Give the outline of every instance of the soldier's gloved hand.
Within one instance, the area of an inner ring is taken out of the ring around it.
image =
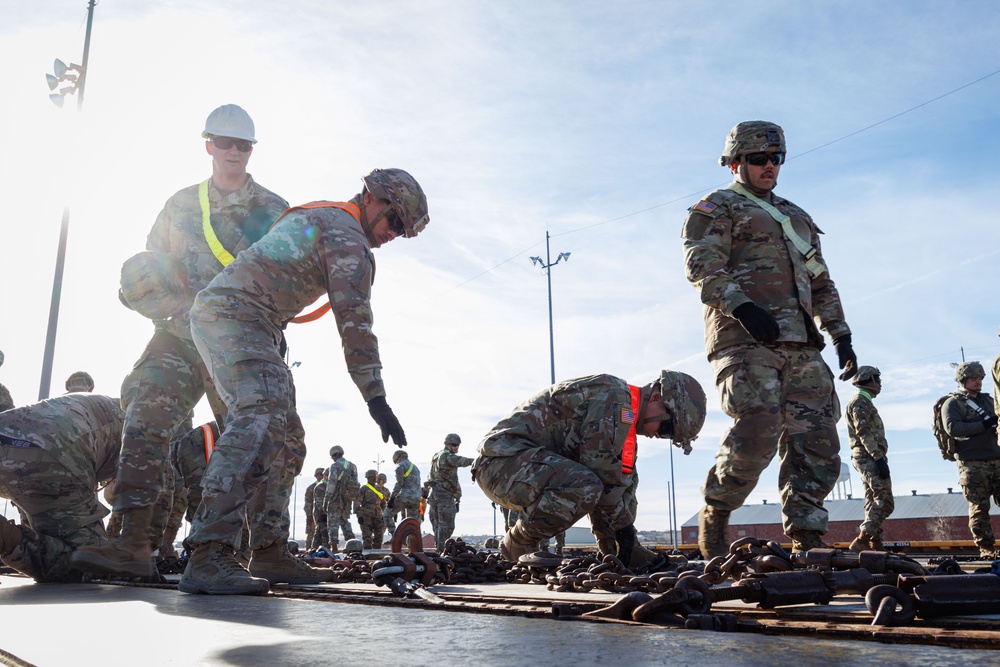
[[[745,330],[758,342],[767,344],[775,342],[780,334],[780,328],[776,319],[769,313],[751,302],[747,302],[737,307],[733,313]]]
[[[857,357],[852,346],[852,339],[851,334],[846,334],[833,341],[833,344],[838,356],[839,368],[844,371],[839,375],[839,380],[846,381],[852,378],[857,372]]]
[[[459,501],[456,501],[455,504],[455,510],[456,514],[459,513],[459,509],[460,505]]]
[[[388,405],[384,396],[378,396],[367,402],[372,419],[380,426],[383,442],[388,442],[390,436],[396,446],[403,447],[407,445],[405,434],[398,420],[391,409]]]
[[[884,479],[890,479],[890,471],[888,463],[886,458],[881,458],[874,461],[878,474],[879,478]]]
[[[998,421],[998,417],[995,415],[991,415],[984,418],[983,422],[986,429],[988,431],[997,429]]]
[[[393,509],[394,508],[395,498],[391,496],[387,504],[387,505],[389,509]]]

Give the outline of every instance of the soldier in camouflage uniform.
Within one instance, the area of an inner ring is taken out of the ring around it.
[[[458,477],[458,468],[471,466],[475,459],[457,455],[462,439],[456,434],[452,433],[447,435],[444,441],[444,449],[436,453],[432,458],[428,480],[431,490],[427,500],[429,516],[434,530],[435,542],[438,550],[442,549],[446,541],[453,535],[455,528],[455,519],[458,512],[462,493]]]
[[[339,531],[343,532],[345,541],[355,537],[350,520],[353,504],[357,497],[359,488],[357,468],[355,464],[344,458],[344,449],[339,446],[333,446],[329,452],[333,462],[328,471],[329,479],[324,500],[327,515],[330,544],[331,549],[335,554],[338,550],[339,538]]]
[[[216,419],[223,424],[224,408],[212,388],[205,364],[192,342],[188,313],[196,293],[210,282],[231,259],[262,237],[287,205],[285,200],[257,184],[246,169],[255,141],[253,122],[245,111],[236,105],[223,105],[209,114],[203,134],[206,152],[212,157],[212,176],[203,183],[180,190],[167,201],[147,237],[148,264],[135,269],[140,276],[156,275],[156,270],[172,269],[170,274],[188,289],[159,294],[156,289],[144,292],[142,279],[131,280],[126,270],[121,299],[127,306],[155,317],[153,336],[122,386],[122,402],[127,414],[120,466],[115,485],[113,510],[124,511],[122,535],[102,549],[82,549],[74,553],[74,563],[93,571],[129,576],[148,576],[154,572],[148,540],[156,499],[166,490],[170,441],[184,433],[176,430],[207,391]],[[301,426],[297,422],[288,428],[289,449],[304,455]],[[170,312],[164,312],[154,300],[169,300]]]
[[[730,513],[743,503],[776,453],[780,460],[779,480],[784,530],[791,538],[795,552],[822,546],[821,535],[827,531],[828,514],[822,502],[835,485],[840,473],[839,441],[836,426],[840,411],[831,372],[821,356],[824,329],[833,341],[845,381],[855,374],[857,362],[839,296],[820,251],[820,230],[804,210],[772,193],[786,151],[783,130],[771,122],[750,121],[737,124],[728,136],[720,163],[730,168],[735,180],[726,188],[715,191],[690,208],[682,233],[687,277],[700,294],[704,307],[706,350],[721,394],[723,410],[735,420],[723,438],[703,490],[706,504],[700,512],[699,548],[705,558],[728,554],[727,526]]]
[[[378,488],[376,480],[378,474],[376,470],[369,470],[365,472],[366,484],[360,487],[358,498],[355,504],[355,510],[362,535],[363,547],[367,549],[381,549],[385,528],[382,516],[383,510],[387,504],[387,495]]]
[[[388,532],[388,538],[390,541],[396,529],[396,521],[395,519],[397,512],[394,508],[390,507],[387,499],[387,501],[383,509],[383,522],[385,527]],[[388,499],[391,494],[391,492],[387,487],[387,476],[384,472],[377,475],[377,487]]]
[[[0,384],[0,412],[13,408],[14,406],[10,392],[1,382]],[[3,352],[0,350],[0,366],[3,366],[4,357]]]
[[[969,504],[969,528],[982,557],[992,559],[998,556],[990,516],[991,498],[1000,505],[1000,447],[997,440],[997,418],[992,397],[982,392],[985,370],[979,362],[963,362],[956,370],[956,381],[963,387],[945,401],[941,409],[944,428],[948,435],[954,438],[959,478],[965,498]]]
[[[313,543],[309,546],[312,550],[321,547],[329,547],[329,536],[328,517],[325,503],[326,491],[329,481],[329,474],[328,469],[323,469],[323,478],[317,484],[314,491],[314,497],[313,518],[315,525],[315,531]]]
[[[306,517],[306,551],[312,550],[315,537],[316,524],[314,514],[316,491],[317,486],[323,481],[325,469],[321,468],[316,468],[314,472],[315,481],[306,487],[304,498],[304,510]]]
[[[81,572],[70,565],[69,556],[77,548],[88,545],[101,545],[108,541],[103,522],[109,510],[96,499],[99,486],[113,477],[119,457],[124,416],[119,399],[94,394],[76,393],[53,398],[34,404],[0,413],[0,496],[10,499],[22,514],[23,526],[0,517],[0,557],[6,565],[41,582],[76,582],[81,580]]]
[[[860,475],[865,489],[865,518],[860,527],[859,535],[850,545],[851,550],[857,552],[872,549],[883,550],[883,523],[892,514],[894,507],[890,474],[887,458],[888,447],[883,423],[873,401],[882,389],[879,369],[871,366],[861,366],[851,382],[860,390],[846,405],[847,424],[853,465]]]
[[[294,406],[291,374],[282,357],[281,332],[288,322],[319,297],[327,294],[339,331],[347,367],[386,443],[391,436],[397,446],[406,445],[405,433],[386,400],[369,298],[374,270],[372,250],[400,236],[414,237],[427,225],[427,201],[419,185],[405,170],[375,170],[363,179],[364,191],[348,202],[317,202],[288,210],[265,237],[242,253],[197,296],[191,311],[191,328],[195,344],[210,368],[212,379],[229,409],[229,419],[203,482],[203,500],[188,540],[197,547],[178,586],[185,592],[233,593],[264,593],[268,587],[236,564],[229,553],[241,526],[246,502],[286,449],[286,429],[301,424]]]
[[[93,392],[95,385],[94,381],[91,375],[85,371],[76,371],[69,376],[65,383],[65,388],[67,392]]]
[[[551,537],[589,515],[601,554],[617,554],[625,562],[634,566],[633,553],[640,551],[635,543],[635,510],[633,476],[636,460],[636,436],[670,438],[687,453],[706,419],[705,393],[695,379],[685,374],[664,370],[659,379],[641,387],[629,385],[626,381],[606,374],[564,381],[545,389],[514,409],[482,441],[471,473],[489,499],[520,514],[501,541],[500,553],[508,561],[535,550],[540,539]]]
[[[421,482],[420,470],[408,458],[408,454],[401,449],[394,452],[392,456],[392,462],[397,466],[395,470],[396,483],[389,499],[388,506],[401,514],[403,518],[420,518]]]

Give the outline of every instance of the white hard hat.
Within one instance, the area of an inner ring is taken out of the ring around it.
[[[237,105],[227,104],[217,108],[208,116],[202,136],[207,139],[216,136],[229,137],[246,140],[256,144],[254,123],[247,112]]]

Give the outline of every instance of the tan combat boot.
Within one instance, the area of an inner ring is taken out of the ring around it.
[[[849,548],[852,552],[859,553],[862,551],[874,549],[872,536],[868,535],[864,532],[860,532],[857,538],[856,538],[850,543]]]
[[[339,541],[333,540],[335,541],[331,541],[328,551],[332,554],[334,554],[339,553],[338,542]]]
[[[790,536],[792,539],[792,552],[797,553],[804,552],[816,548],[830,548],[821,539],[821,533],[817,531],[806,531],[799,531]]]
[[[705,505],[699,514],[699,549],[704,559],[708,560],[720,556],[728,556],[730,551],[730,542],[727,536],[728,521],[731,512]]]
[[[517,562],[520,556],[535,552],[538,545],[538,540],[530,538],[526,535],[520,525],[515,524],[512,528],[509,529],[501,540],[499,549],[502,558],[508,561]]]
[[[333,576],[333,570],[329,568],[316,568],[312,567],[300,559],[287,552],[287,543],[279,542],[264,548],[254,550],[250,562],[249,571],[252,576],[265,579],[272,585],[281,583],[298,584],[312,584],[330,581]]]
[[[11,520],[0,517],[0,557],[9,555],[23,540],[23,534],[20,526]]]
[[[149,536],[153,505],[123,510],[123,527],[119,537],[102,546],[92,546],[82,547],[74,551],[70,557],[71,564],[74,568],[88,572],[127,577],[152,577],[156,572]]]
[[[269,584],[266,579],[254,577],[236,561],[233,547],[217,542],[210,542],[196,547],[189,560],[178,586],[179,590],[186,593],[202,593],[214,595],[265,595],[269,589]]]

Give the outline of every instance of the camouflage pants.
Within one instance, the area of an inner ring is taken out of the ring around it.
[[[312,515],[312,511],[309,509],[306,510],[306,536],[305,549],[308,550],[312,548],[312,546],[315,534],[315,521]]]
[[[419,498],[412,500],[405,500],[397,497],[394,503],[394,511],[400,514],[404,518],[415,518],[420,519],[419,505],[420,503]]]
[[[202,479],[202,501],[195,516],[188,540],[192,546],[218,541],[238,549],[240,534],[248,517],[250,521],[250,548],[257,549],[288,539],[288,509],[295,476],[300,472],[305,455],[304,430],[294,406],[294,387],[290,372],[279,354],[279,341],[260,323],[221,319],[217,321],[192,321],[192,332],[197,349],[209,364],[213,381],[227,409],[226,426],[217,442]]]
[[[383,522],[381,513],[372,515],[370,514],[359,514],[358,517],[363,545],[365,549],[380,549],[382,545],[382,540],[385,530],[385,526]]]
[[[314,512],[315,531],[313,541],[309,546],[310,550],[323,546],[329,546],[329,539],[328,518],[326,512]]]
[[[615,488],[605,493],[603,484],[596,474],[584,466],[550,450],[535,448],[523,450],[510,457],[487,457],[480,454],[473,465],[477,483],[488,498],[500,505],[520,512],[516,522],[527,537],[537,539],[548,538],[568,529],[584,516],[591,515],[592,521],[599,520],[618,527],[629,525],[635,520],[628,512],[627,501],[622,495],[623,488]],[[513,523],[513,510],[510,514]]]
[[[834,388],[832,373],[817,349],[787,345],[774,348],[732,348],[712,355],[711,360],[724,411],[735,420],[720,442],[715,464],[709,471],[703,490],[707,504],[719,509],[732,511],[740,507],[756,485],[760,475],[777,453],[780,461],[778,480],[783,514],[783,529],[788,536],[799,531],[827,532],[828,515],[822,501],[834,487],[840,473],[839,438],[835,427],[841,409]]]
[[[342,530],[344,537],[344,541],[355,538],[350,520],[352,507],[352,501],[345,500],[341,498],[331,498],[326,505],[329,537],[331,544],[339,542],[339,534]]]
[[[891,478],[883,479],[879,476],[875,461],[868,453],[855,450],[852,455],[852,464],[859,473],[865,489],[865,517],[860,527],[860,532],[874,538],[880,542],[883,538],[883,523],[892,513],[894,509],[894,501],[892,491]]]
[[[977,461],[958,461],[959,479],[965,498],[969,504],[969,527],[976,545],[982,549],[991,550],[995,547],[994,534],[990,518],[991,497],[1000,505],[1000,459]]]
[[[396,518],[397,510],[384,507],[382,516],[385,527],[389,534],[390,540],[396,529]]]
[[[428,500],[428,513],[434,532],[436,546],[440,550],[448,539],[452,537],[455,529],[456,507],[456,501],[451,496],[444,496],[439,499],[433,493]]]
[[[157,329],[131,372],[123,382],[121,390],[122,405],[126,414],[123,432],[123,443],[114,492],[114,510],[122,510],[153,505],[168,486],[169,446],[172,439],[181,435],[178,431],[200,399],[208,393],[209,401],[220,424],[224,423],[224,410],[208,378],[208,371],[193,343]]]
[[[23,542],[3,559],[4,564],[40,582],[66,582],[79,581],[80,573],[69,568],[69,554],[80,546],[101,546],[109,540],[102,521],[109,511],[97,500],[97,479],[82,480],[68,470],[47,451],[39,447],[20,447],[0,446],[0,496],[11,500],[19,511],[25,528]]]

